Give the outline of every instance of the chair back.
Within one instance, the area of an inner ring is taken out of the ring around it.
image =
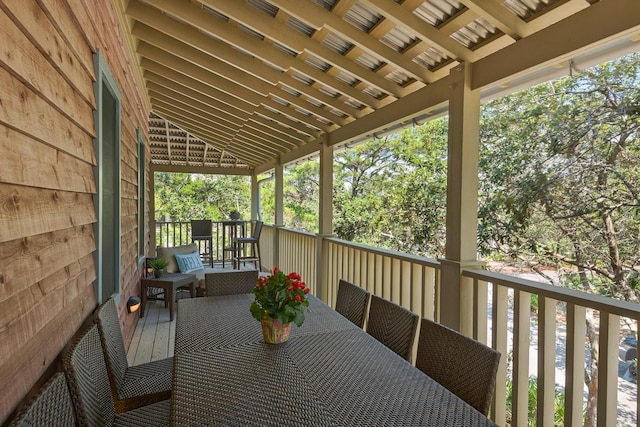
[[[109,426],[113,424],[116,415],[106,367],[97,326],[94,324],[79,337],[65,355],[64,366],[79,426]]]
[[[259,240],[262,228],[263,228],[263,221],[256,221],[255,224],[252,235],[252,238],[256,239],[256,241]]]
[[[365,331],[406,360],[411,361],[412,354],[416,338],[417,327],[420,319],[418,315],[403,307],[385,299],[372,294],[367,327]]]
[[[212,236],[212,220],[191,220],[191,233],[192,237],[204,236],[207,237]]]
[[[481,343],[440,324],[427,319],[422,320],[415,366],[482,413],[487,416],[494,391],[500,356],[499,352]]]
[[[245,270],[239,271],[235,270],[233,271],[224,271],[205,274],[205,283],[207,291],[207,296],[221,296],[226,295],[250,293],[256,285],[258,277],[258,270]]]
[[[371,294],[366,290],[347,281],[341,279],[339,282],[335,308],[337,312],[341,314],[346,318],[361,328],[364,326]]]
[[[107,367],[108,376],[113,387],[114,398],[119,400],[120,390],[122,389],[128,367],[128,363],[117,311],[113,298],[110,298],[99,306],[94,315],[94,320],[97,325],[102,348],[104,352],[104,357]]]
[[[73,408],[73,404],[65,376],[63,372],[57,372],[42,388],[38,394],[23,408],[19,412],[10,425],[10,427],[55,426],[75,426],[76,424]]]

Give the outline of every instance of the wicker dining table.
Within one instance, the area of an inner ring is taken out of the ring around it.
[[[289,340],[284,344],[272,345],[264,343],[259,322],[252,318],[249,309],[253,297],[249,294],[179,300],[176,327],[173,386],[171,402],[171,426],[221,425],[226,426],[458,426],[494,426],[490,420],[316,298],[309,295],[310,310],[302,327],[293,326]]]

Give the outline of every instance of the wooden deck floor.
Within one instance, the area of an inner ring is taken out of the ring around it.
[[[145,316],[139,319],[130,344],[127,354],[128,363],[131,365],[136,365],[173,356],[174,352],[175,326],[176,320],[174,314],[174,320],[170,322],[169,315],[169,309],[164,307],[164,301],[148,301],[145,310]],[[188,292],[179,292],[177,298],[189,297]],[[244,268],[250,269],[253,265],[249,263]],[[227,263],[225,270],[231,270],[229,263]],[[215,265],[214,268],[222,270],[221,265]]]
[[[131,341],[127,354],[128,361],[130,365],[136,365],[173,356],[174,350],[175,324],[175,316],[172,322],[169,318],[169,309],[164,307],[164,301],[148,301],[145,310],[145,316],[139,320]]]

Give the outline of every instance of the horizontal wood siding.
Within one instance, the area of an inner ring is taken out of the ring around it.
[[[0,4],[0,423],[5,424],[20,404],[60,366],[60,356],[69,341],[96,308],[93,284],[96,278],[94,226],[96,219],[93,197],[96,191],[94,176],[96,157],[93,149],[95,100],[93,90],[95,76],[93,55],[100,49],[121,91],[121,227],[122,269],[119,313],[126,342],[130,342],[138,315],[127,315],[125,304],[129,296],[139,294],[138,237],[138,178],[137,129],[148,135],[148,105],[132,64],[136,63],[124,41],[115,8],[122,6],[119,2],[99,0],[77,2],[73,0],[3,0]],[[148,220],[148,210],[141,213]]]

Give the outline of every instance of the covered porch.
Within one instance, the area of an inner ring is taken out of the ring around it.
[[[300,272],[317,297],[333,305],[338,279],[347,279],[424,317],[437,320],[501,351],[502,357],[491,416],[498,424],[527,425],[531,348],[531,297],[537,296],[537,425],[553,425],[556,382],[565,385],[565,425],[581,425],[584,400],[585,319],[592,308],[599,318],[598,426],[616,425],[618,414],[618,344],[627,319],[636,331],[640,315],[637,305],[486,271],[477,257],[477,219],[479,112],[482,101],[639,49],[640,4],[633,0],[504,1],[277,0],[226,1],[119,0],[112,2],[28,1],[2,2],[0,16],[4,48],[0,60],[3,94],[0,106],[0,144],[6,153],[0,185],[8,207],[1,216],[0,320],[5,344],[0,355],[0,422],[9,421],[14,412],[60,365],[60,357],[71,338],[90,321],[95,306],[114,295],[127,344],[133,340],[138,317],[126,313],[126,299],[139,293],[145,257],[154,255],[157,229],[154,212],[154,172],[177,172],[250,176],[252,187],[252,219],[256,219],[258,175],[271,171],[275,178],[276,223],[266,225],[261,238],[262,267]],[[332,234],[332,179],[334,150],[444,115],[449,117],[446,256],[437,260],[382,250],[336,239]],[[283,227],[283,169],[290,163],[310,156],[320,157],[319,233],[311,234]],[[564,381],[556,379],[556,358],[564,356]],[[636,393],[633,423],[640,426]],[[557,319],[560,305],[566,320]],[[514,356],[508,373],[508,355]]]

